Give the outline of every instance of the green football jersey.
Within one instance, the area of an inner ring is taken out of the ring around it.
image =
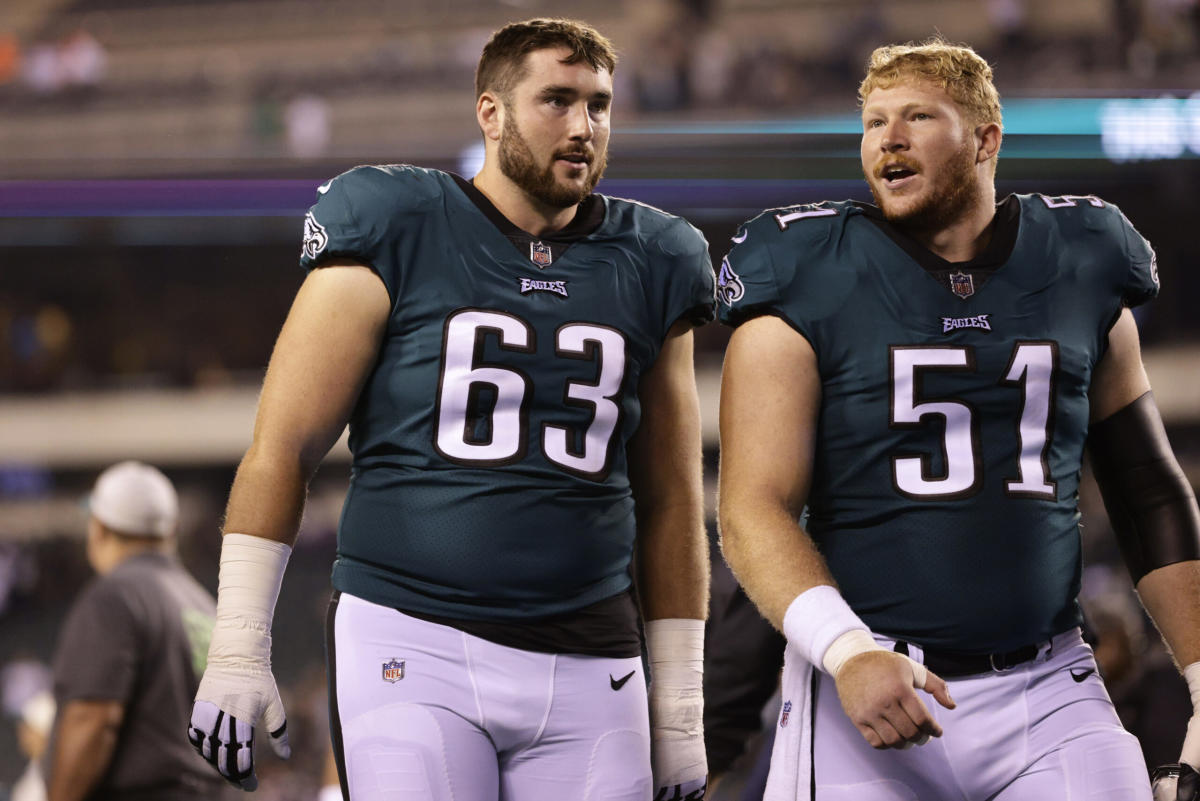
[[[555,256],[537,241],[522,253],[473,202],[451,174],[404,165],[356,168],[323,185],[306,220],[302,266],[311,270],[330,257],[349,257],[373,267],[387,287],[393,305],[376,366],[365,383],[350,422],[351,482],[340,522],[333,587],[380,604],[433,616],[471,620],[517,621],[573,611],[627,590],[635,530],[634,505],[627,473],[626,446],[639,424],[639,378],[653,365],[670,326],[682,317],[703,323],[714,316],[714,278],[704,237],[684,220],[638,203],[600,195],[604,217],[596,228]]]
[[[734,326],[760,313],[779,316],[811,343],[817,357],[822,393],[807,527],[849,604],[873,630],[930,647],[988,652],[1039,642],[1078,623],[1080,568],[1077,493],[1088,420],[1088,388],[1119,311],[1155,296],[1158,285],[1153,251],[1117,208],[1094,197],[1025,195],[1012,198],[1011,249],[979,286],[968,270],[950,271],[948,283],[939,282],[914,256],[914,248],[874,219],[877,208],[847,201],[768,210],[741,228],[718,276],[722,320]]]

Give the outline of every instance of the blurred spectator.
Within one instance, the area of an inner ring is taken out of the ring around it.
[[[311,94],[301,94],[290,101],[284,111],[287,144],[290,155],[300,158],[313,158],[323,155],[327,150],[331,136],[331,123],[328,103],[321,97]]]
[[[69,88],[91,89],[99,85],[103,80],[107,71],[107,54],[103,46],[85,29],[80,28],[73,31],[60,43],[58,53],[59,67],[63,84]]]
[[[10,801],[44,801],[47,792],[39,761],[43,754],[54,716],[54,700],[50,692],[51,676],[48,666],[36,659],[20,658],[9,662],[0,673],[0,687],[2,691],[2,704],[5,715],[15,720],[18,752],[27,763],[22,773],[10,790]]]
[[[17,721],[17,737],[19,749],[28,762],[25,770],[14,784],[10,793],[10,801],[46,801],[47,795],[46,781],[41,768],[41,761],[46,749],[54,719],[56,707],[53,696],[48,690],[42,690],[23,704]]]
[[[19,73],[20,63],[20,50],[17,38],[13,35],[8,33],[0,33],[0,86],[10,83],[16,79]]]
[[[53,663],[55,694],[58,703],[48,780],[50,801],[73,801],[121,798],[158,798],[178,801],[220,798],[226,786],[192,750],[185,736],[191,701],[201,675],[215,614],[213,596],[196,582],[177,561],[178,498],[170,481],[156,469],[136,462],[123,462],[102,472],[89,499],[87,555],[98,577],[82,590],[61,629]]]
[[[63,88],[64,80],[58,48],[51,43],[39,43],[30,47],[23,63],[23,78],[27,86],[37,94],[52,94]]]

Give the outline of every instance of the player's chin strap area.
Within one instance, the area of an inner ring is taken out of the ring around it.
[[[703,734],[703,673],[704,621],[696,619],[661,619],[646,621],[645,632],[651,680],[649,691],[652,763],[655,787],[655,801],[702,801],[707,788],[707,765]]]

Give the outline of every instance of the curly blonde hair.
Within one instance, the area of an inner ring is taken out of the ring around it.
[[[913,78],[928,81],[942,88],[965,111],[968,118],[975,125],[990,123],[1002,124],[1001,103],[993,81],[992,68],[970,46],[950,43],[938,35],[919,44],[889,45],[875,49],[870,58],[867,72],[858,89],[859,106],[863,105],[870,92],[878,88],[889,88],[900,81]]]

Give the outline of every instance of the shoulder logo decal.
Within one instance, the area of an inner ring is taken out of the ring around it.
[[[304,229],[302,245],[302,255],[306,256],[311,259],[315,257],[324,250],[328,243],[328,236],[325,228],[317,221],[310,211],[306,216],[304,222]]]
[[[981,314],[976,316],[952,318],[953,317],[942,317],[943,333],[948,333],[955,330],[966,328],[973,328],[988,331],[992,330],[989,318],[991,314]]]
[[[975,290],[973,282],[973,275],[959,271],[949,275],[951,288],[955,295],[963,299],[967,298],[974,294]]]
[[[568,298],[567,282],[563,280],[556,280],[552,281],[526,278],[520,278],[520,294],[526,295],[532,292],[550,292]]]
[[[553,258],[551,247],[548,245],[539,241],[534,241],[530,243],[530,259],[532,263],[541,269],[543,269],[551,265]]]
[[[386,682],[393,684],[401,680],[405,677],[405,662],[392,658],[391,660],[382,664],[382,679]]]
[[[717,296],[721,301],[730,306],[744,296],[745,290],[743,283],[728,261],[728,257],[724,257],[717,279]]]

